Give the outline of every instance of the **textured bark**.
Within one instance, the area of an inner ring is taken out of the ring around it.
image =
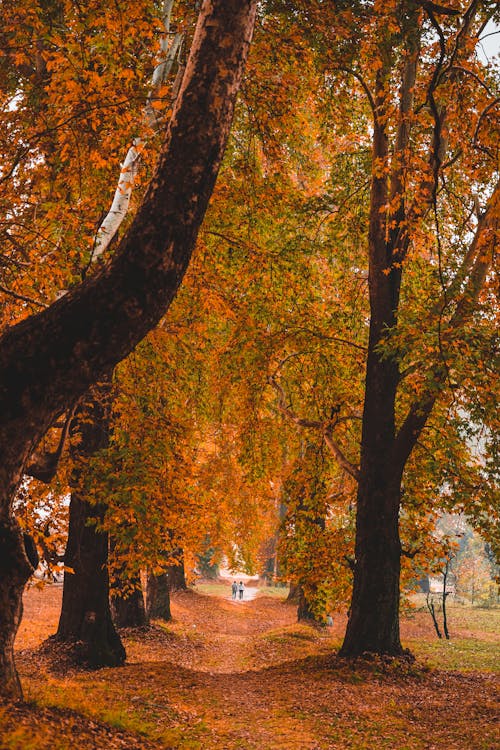
[[[78,643],[77,659],[95,668],[122,664],[125,658],[125,651],[113,624],[109,602],[108,552],[109,546],[108,534],[98,529],[105,515],[105,504],[90,504],[85,497],[84,480],[89,458],[99,450],[107,446],[109,439],[109,422],[111,406],[111,382],[105,381],[91,389],[76,411],[74,423],[71,429],[73,439],[78,441],[71,449],[75,466],[73,471],[68,538],[65,559],[66,572],[64,578],[62,609],[57,634],[59,640]]]
[[[21,620],[22,612],[22,596],[25,584],[33,570],[28,558],[22,534],[15,520],[8,517],[1,520],[0,527],[0,695],[8,697],[22,697],[21,687],[15,667],[13,649],[15,637]]]
[[[351,657],[368,652],[397,656],[403,654],[399,632],[399,611],[400,547],[398,523],[399,499],[399,486],[390,492],[387,486],[379,485],[378,490],[374,482],[368,482],[358,494],[356,541],[356,557],[350,615],[343,645],[340,654]]]
[[[107,565],[108,557],[108,534],[97,531],[91,522],[102,519],[105,507],[91,505],[73,493],[71,501],[69,533],[65,559],[65,564],[75,572],[65,572],[64,581],[62,609],[57,632],[57,639],[64,642],[76,644],[75,655],[77,660],[94,668],[121,665],[125,659],[125,650],[113,624],[109,603],[109,582]]]
[[[166,572],[167,580],[168,578],[169,589],[171,593],[177,591],[187,589],[184,566],[183,556],[181,551],[179,551],[179,562],[170,566]]]
[[[234,106],[251,38],[255,18],[256,0],[206,0],[202,8],[181,87],[168,128],[156,171],[136,216],[109,263],[47,309],[8,329],[0,339],[0,536],[11,539],[13,525],[10,508],[29,456],[55,419],[85,393],[91,384],[111,371],[157,323],[167,310],[183,278],[211,195],[231,124]],[[4,551],[2,561],[2,582],[9,602],[17,599],[10,587],[21,589],[29,574],[25,568],[25,554]],[[8,605],[13,614],[2,621],[0,639],[5,651],[0,657],[0,682],[13,684],[10,694],[20,694],[9,675],[8,655],[19,618],[18,605]]]
[[[399,534],[400,489],[403,463],[395,461],[395,405],[399,374],[397,362],[389,357],[382,357],[376,350],[395,324],[400,295],[401,271],[400,266],[391,266],[391,248],[387,243],[383,207],[387,204],[389,187],[386,174],[374,173],[372,177],[369,234],[369,288],[371,317],[366,373],[357,508],[354,578],[350,614],[344,642],[340,654],[351,657],[367,652],[395,655],[403,654],[399,633],[399,585],[401,548]],[[373,159],[385,164],[388,157],[388,137],[383,117],[385,102],[384,80],[389,71],[385,68],[377,73],[376,109],[382,119],[375,118],[373,141]]]

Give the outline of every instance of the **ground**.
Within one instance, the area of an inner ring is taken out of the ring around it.
[[[335,657],[345,626],[345,616],[335,616],[333,628],[320,629],[295,623],[295,608],[278,596],[259,596],[241,602],[231,602],[228,586],[213,584],[173,596],[173,623],[156,623],[152,629],[123,632],[128,658],[125,667],[88,672],[68,670],[58,651],[40,644],[55,630],[61,599],[60,585],[28,590],[25,599],[25,614],[17,640],[17,660],[27,703],[0,705],[0,750],[139,750],[175,748],[181,750],[411,750],[492,750],[499,747],[498,719],[500,611],[450,608],[451,643],[436,639],[428,613],[418,611],[402,619],[403,640],[417,656],[416,663],[379,660],[348,663]]]

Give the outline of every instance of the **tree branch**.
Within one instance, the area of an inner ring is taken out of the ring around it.
[[[500,208],[500,183],[498,183],[486,211],[478,225],[476,233],[460,273],[454,280],[452,284],[453,291],[460,292],[461,296],[447,325],[444,341],[451,341],[456,335],[456,331],[470,319],[493,259],[499,236]],[[399,466],[404,466],[428,419],[439,395],[442,391],[448,374],[448,364],[441,361],[430,368],[427,375],[427,384],[420,398],[415,400],[410,407],[395,440],[395,458]],[[466,270],[470,272],[464,290],[460,289],[467,275]],[[445,310],[443,299],[440,304]]]
[[[1,292],[15,299],[43,308],[47,308],[48,304],[46,303],[15,292],[7,288],[0,284],[0,292]]]
[[[25,474],[48,485],[55,477],[60,459],[65,446],[76,407],[75,405],[68,413],[62,426],[61,433],[57,449],[54,451],[47,451],[43,453],[35,453],[32,458],[32,462],[25,470]]]
[[[339,465],[351,476],[357,481],[359,481],[359,468],[349,461],[345,456],[342,451],[333,438],[333,431],[334,427],[339,421],[338,419],[328,422],[323,422],[314,420],[310,420],[299,417],[295,413],[286,403],[286,395],[283,389],[273,376],[268,376],[268,383],[275,389],[278,395],[278,410],[291,421],[298,426],[309,429],[314,429],[321,431],[324,441]]]

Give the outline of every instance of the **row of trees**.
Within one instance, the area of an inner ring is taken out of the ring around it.
[[[495,248],[498,236],[498,70],[481,62],[476,48],[488,22],[499,18],[495,2],[450,3],[445,7],[415,0],[384,3],[262,3],[260,20],[223,167],[192,264],[167,318],[115,375],[118,392],[112,444],[86,468],[88,499],[106,500],[110,509],[99,521],[115,536],[117,568],[127,559],[132,572],[170,546],[196,550],[208,533],[251,560],[286,508],[282,553],[291,574],[318,609],[348,600],[353,579],[351,614],[342,653],[348,657],[367,651],[401,655],[398,620],[401,570],[410,577],[415,557],[424,553],[436,506],[462,509],[495,542],[495,426],[493,363],[495,344]],[[213,182],[225,139],[253,10],[244,3],[214,3],[211,20],[202,13],[158,169],[132,222],[109,261],[49,308],[6,331],[0,345],[4,426],[2,586],[4,692],[18,691],[11,654],[23,583],[30,570],[9,508],[35,444],[84,391],[113,367],[162,316],[182,278]],[[118,37],[123,48],[114,54],[97,30],[126,22],[115,8],[100,17],[92,3],[72,17],[62,3],[13,11],[2,42],[6,50],[5,118],[10,137],[3,142],[6,267],[4,322],[8,326],[85,275],[99,218],[94,201],[100,185],[107,196],[112,183],[111,154],[123,152],[146,96],[142,68],[151,67],[152,10],[137,4]],[[153,103],[160,117],[169,118],[170,91]],[[178,26],[189,38],[192,20],[181,2]],[[114,91],[110,101],[103,102],[103,89]],[[259,537],[257,519],[268,518]]]

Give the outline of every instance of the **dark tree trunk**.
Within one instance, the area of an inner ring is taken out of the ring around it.
[[[85,496],[85,478],[89,459],[98,451],[108,446],[111,403],[111,381],[105,381],[92,388],[78,407],[71,431],[73,441],[78,441],[71,449],[74,465],[72,481],[73,487],[71,499],[68,538],[65,559],[66,572],[64,578],[62,608],[57,635],[58,639],[67,642],[78,642],[78,659],[93,667],[114,666],[124,663],[125,651],[113,624],[109,602],[109,582],[108,565],[109,543],[108,534],[99,528],[103,521],[106,507],[101,503],[97,505],[89,503]]]
[[[381,359],[376,352],[376,343],[381,339],[372,315],[364,406],[360,472],[357,499],[356,536],[353,589],[349,619],[341,655],[352,657],[367,652],[397,656],[403,654],[399,633],[400,567],[401,547],[399,533],[399,516],[401,489],[402,465],[395,458],[395,402],[398,379],[397,363],[389,359]]]
[[[129,628],[142,627],[148,625],[148,620],[146,613],[142,588],[139,580],[134,582],[136,586],[133,590],[123,595],[119,590],[113,592],[110,601],[113,620],[115,626],[120,628],[131,627]]]
[[[33,570],[27,554],[22,534],[15,519],[7,517],[0,525],[0,695],[22,697],[21,687],[15,667],[13,649],[15,637],[21,620],[22,612],[22,598],[24,587]]]
[[[434,602],[433,602],[431,593],[428,591],[426,597],[426,605],[431,616],[436,633],[439,639],[442,639],[442,637],[436,615]]]
[[[170,592],[172,593],[176,591],[187,589],[183,558],[181,551],[179,557],[179,562],[170,566],[166,572]]]
[[[286,601],[289,603],[298,604],[301,592],[301,588],[299,584],[291,583],[288,595]]]
[[[372,485],[368,497],[358,497],[355,570],[353,590],[349,620],[343,645],[340,654],[344,656],[357,656],[367,652],[397,656],[403,654],[399,633],[399,608],[400,546],[398,525],[399,487],[392,492],[382,489],[376,494]]]
[[[308,601],[305,595],[302,587],[299,584],[297,587],[297,618],[299,622],[310,622],[318,623],[319,621],[311,609]]]
[[[399,633],[399,594],[400,561],[399,514],[403,462],[395,458],[395,406],[399,375],[398,362],[390,356],[384,356],[377,350],[396,324],[401,282],[401,265],[390,265],[392,249],[388,243],[383,207],[388,201],[388,175],[374,172],[372,177],[369,234],[369,289],[371,317],[367,359],[357,507],[355,556],[353,590],[348,626],[340,655],[352,657],[367,652],[395,655],[403,654]],[[375,123],[373,139],[373,159],[385,164],[388,157],[388,135],[381,116]],[[387,70],[377,72],[377,105],[383,113],[385,106],[385,78]]]
[[[167,621],[171,620],[170,599],[170,594],[176,591],[187,589],[185,578],[184,565],[182,559],[182,555],[180,555],[180,562],[169,566],[165,572],[156,576],[149,574],[147,580],[147,614],[149,618],[159,618]]]
[[[111,611],[114,624],[119,628],[131,628],[148,626],[140,573],[133,574],[127,573],[125,562],[118,565],[114,572],[110,601]],[[111,556],[115,555],[120,546],[112,536],[110,546]]]
[[[168,574],[161,574],[157,576],[153,575],[148,575],[146,597],[147,615],[149,619],[162,619],[169,622],[172,619],[170,605],[170,595]]]
[[[109,603],[108,550],[108,537],[107,533],[96,531],[93,521],[102,521],[105,506],[97,506],[89,504],[73,493],[71,500],[69,530],[65,561],[65,565],[74,571],[65,572],[62,607],[57,634],[58,640],[71,643],[78,643],[77,656],[78,660],[92,667],[115,666],[122,664],[125,659],[125,650],[113,624]]]
[[[82,396],[95,381],[109,373],[158,322],[170,306],[186,270],[213,189],[232,120],[234,105],[251,39],[255,18],[256,0],[206,0],[201,10],[187,65],[155,173],[140,208],[110,262],[47,309],[6,330],[0,340],[0,539],[7,543],[2,555],[3,614],[0,623],[0,680],[5,694],[20,696],[18,680],[12,678],[12,644],[19,619],[21,590],[29,574],[24,552],[18,552],[12,529],[11,507],[24,470],[34,449],[56,418]]]

